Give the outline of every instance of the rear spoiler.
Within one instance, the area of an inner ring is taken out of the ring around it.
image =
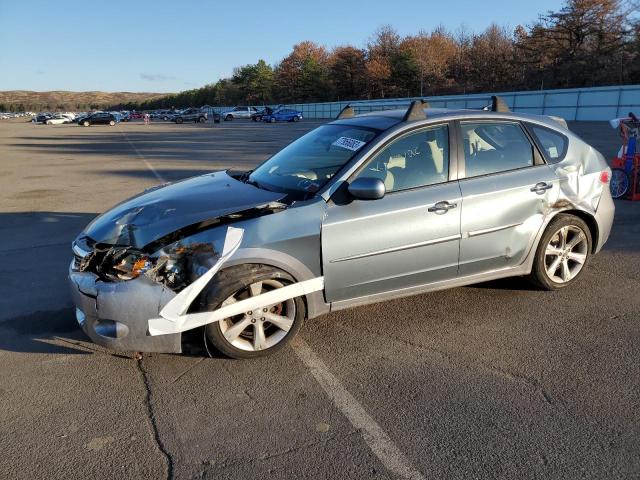
[[[500,112],[505,113],[511,111],[508,106],[506,102],[501,97],[497,96],[492,96],[491,99],[492,100],[491,105],[484,108],[484,110],[490,110],[494,112]],[[569,130],[568,125],[565,119],[561,117],[549,115],[548,117],[564,128]]]
[[[568,125],[565,119],[561,117],[555,116],[551,116],[550,114],[549,118],[553,120],[564,128],[568,130],[569,130]]]

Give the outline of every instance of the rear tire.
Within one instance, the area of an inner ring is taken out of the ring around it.
[[[181,124],[183,123],[183,119],[181,118],[177,118],[176,121],[177,124]]]
[[[583,273],[591,257],[592,241],[592,235],[587,224],[581,218],[567,214],[559,214],[548,225],[539,242],[531,274],[529,278],[534,284],[545,290],[557,290],[574,283]]]
[[[88,127],[90,126],[90,123],[87,121],[83,121],[83,126]]]
[[[304,322],[306,315],[305,303],[301,296],[269,307],[261,308],[204,326],[205,340],[214,345],[222,354],[235,359],[249,359],[267,355],[282,349],[298,333]],[[296,282],[288,273],[270,266],[257,264],[249,264],[228,268],[216,274],[216,282],[207,289],[201,301],[201,310],[213,310],[225,305]],[[269,322],[269,318],[278,323]]]
[[[111,120],[109,123],[110,126],[115,126],[115,121]]]
[[[198,120],[199,123],[205,123],[206,121],[207,120],[203,117],[199,117]]]
[[[271,123],[276,123],[276,119],[272,117],[269,121]]]

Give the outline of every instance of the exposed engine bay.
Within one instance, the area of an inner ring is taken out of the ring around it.
[[[131,280],[143,275],[153,281],[161,284],[175,292],[179,292],[209,270],[220,257],[220,248],[212,241],[194,241],[192,236],[218,226],[232,224],[238,221],[270,214],[285,209],[288,205],[278,202],[273,202],[268,204],[203,222],[183,228],[151,243],[142,249],[130,246],[112,245],[96,242],[88,236],[79,237],[73,245],[78,249],[89,254],[83,255],[75,254],[74,267],[77,271],[95,273],[102,281],[109,282]]]

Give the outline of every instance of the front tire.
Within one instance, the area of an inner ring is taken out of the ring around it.
[[[177,124],[181,124],[183,123],[183,119],[181,118],[177,118],[176,121]]]
[[[214,345],[223,354],[234,359],[248,359],[264,356],[282,349],[300,330],[306,316],[305,303],[301,297],[286,300],[278,304],[260,308],[229,318],[205,326],[205,340]],[[273,267],[253,264],[234,267],[223,270],[216,275],[217,281],[205,293],[201,306],[206,310],[211,310],[285,286],[296,282],[288,273]]]
[[[83,124],[84,127],[88,127],[90,126],[90,122],[86,121],[84,121]]]
[[[592,237],[588,225],[581,219],[575,216],[566,214],[559,214],[550,223],[541,238],[537,249],[532,271],[530,278],[534,284],[546,290],[557,290],[573,283],[581,276],[590,259],[592,247]]]
[[[225,121],[233,121],[234,117],[232,115],[228,115],[225,117]]]
[[[293,122],[297,122],[301,119],[297,116],[294,116],[293,118]]]
[[[111,120],[109,123],[110,126],[115,126],[115,121]]]
[[[199,123],[205,123],[206,121],[207,120],[203,117],[199,117],[198,120]]]

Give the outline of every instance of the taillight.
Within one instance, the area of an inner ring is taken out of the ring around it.
[[[605,170],[600,173],[600,179],[601,183],[606,184],[608,184],[610,180],[610,172],[609,170]]]

